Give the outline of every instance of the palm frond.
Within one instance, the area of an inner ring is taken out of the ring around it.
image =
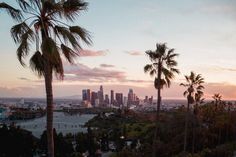
[[[20,10],[14,8],[6,3],[2,2],[0,4],[0,9],[5,9],[8,14],[15,20],[17,21],[21,21],[23,17],[23,16]]]
[[[169,79],[173,79],[174,77],[174,76],[173,72],[164,67],[162,67],[162,72],[164,76],[165,77]]]
[[[79,16],[80,12],[80,11],[85,10],[87,10],[88,3],[86,2],[81,1],[83,0],[66,0],[63,4],[63,13],[65,18],[70,21],[74,21],[77,16]]]
[[[28,30],[27,32],[21,35],[20,44],[17,50],[17,55],[18,59],[22,66],[26,65],[25,64],[23,60],[23,58],[25,58],[29,53],[30,41],[34,40],[33,32],[32,30]]]
[[[30,28],[25,22],[21,22],[23,23],[20,23],[16,25],[14,25],[11,29],[11,35],[15,43],[19,43],[21,40],[23,35],[24,35],[27,31],[31,40],[34,40],[34,33]]]
[[[83,42],[84,42],[88,45],[91,45],[92,43],[92,42],[89,32],[85,29],[79,26],[73,26],[69,27],[70,32],[74,34],[79,36],[79,38],[81,38]]]
[[[36,74],[40,77],[44,76],[44,60],[42,55],[38,50],[37,53],[36,51],[32,57],[31,56],[30,63],[30,68],[31,68],[33,72],[38,73]]]
[[[61,48],[62,52],[69,63],[74,63],[73,59],[77,56],[78,56],[78,54],[68,47],[66,45],[62,44],[61,43]]]
[[[68,41],[73,47],[73,48],[77,50],[81,48],[81,45],[80,47],[79,43],[76,38],[70,31],[68,28],[59,26],[55,26],[55,29],[54,30],[55,34],[62,36],[66,44]]]
[[[175,68],[170,68],[170,71],[175,72],[173,73],[179,74],[180,73],[179,69]]]
[[[16,0],[16,1],[19,5],[22,10],[25,11],[29,11],[34,10],[32,7],[27,1],[23,0]]]
[[[148,64],[144,66],[144,72],[146,73],[154,69],[152,64]]]
[[[152,69],[149,74],[151,75],[149,76],[154,76],[157,72],[156,73],[156,69]]]
[[[52,70],[59,79],[63,79],[64,75],[64,71],[62,62],[58,48],[55,42],[52,38],[48,37],[49,38],[45,38],[42,42],[41,48],[43,56],[44,57],[45,57],[48,62],[51,66]]]

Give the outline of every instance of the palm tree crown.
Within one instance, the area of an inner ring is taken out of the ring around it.
[[[58,0],[16,0],[17,4],[18,4],[20,9],[16,9],[5,3],[0,3],[0,8],[4,9],[8,12],[11,17],[19,23],[15,25],[11,28],[11,35],[14,40],[19,46],[17,50],[17,55],[18,59],[23,66],[25,65],[23,59],[28,56],[31,49],[35,48],[35,52],[30,59],[30,66],[32,70],[36,72],[40,76],[44,76],[44,70],[43,68],[45,63],[44,61],[46,58],[48,64],[50,64],[53,72],[62,79],[64,73],[62,63],[62,55],[71,63],[73,63],[73,59],[77,56],[81,46],[79,41],[83,41],[87,44],[91,44],[91,40],[88,31],[83,28],[79,26],[71,26],[64,22],[61,21],[66,20],[72,23],[82,10],[86,10],[87,6],[87,3],[80,0],[64,0],[66,1]],[[36,46],[31,46],[33,44]]]
[[[200,102],[204,100],[200,98],[203,96],[203,92],[204,86],[202,85],[204,82],[204,78],[202,78],[201,74],[196,74],[193,72],[191,72],[189,76],[185,76],[186,82],[187,83],[181,83],[180,85],[188,88],[186,89],[188,90],[184,91],[183,95],[187,97],[189,105],[190,104],[191,104],[195,102]]]
[[[179,74],[179,70],[176,68],[177,64],[176,60],[175,62],[175,57],[179,56],[178,55],[177,53],[174,53],[174,49],[168,49],[168,48],[165,43],[163,44],[158,44],[157,42],[156,46],[156,50],[154,51],[150,50],[146,51],[146,53],[151,61],[152,63],[153,64],[148,64],[144,67],[144,71],[145,73],[149,73],[152,77],[153,76],[159,73],[160,73],[160,86],[158,83],[158,79],[159,78],[155,77],[154,85],[157,90],[159,86],[162,90],[163,86],[170,87],[171,83],[171,81],[174,77],[174,73]]]
[[[220,103],[222,100],[222,95],[221,95],[218,93],[215,94],[211,97],[214,99],[215,103],[216,104]]]

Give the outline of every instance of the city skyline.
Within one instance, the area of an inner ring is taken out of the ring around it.
[[[122,93],[126,93],[130,87],[135,90],[138,96],[143,98],[147,95],[152,95],[156,98],[156,91],[153,85],[153,79],[143,73],[143,66],[150,61],[143,53],[147,50],[155,50],[155,42],[166,42],[168,47],[175,48],[180,55],[177,59],[181,73],[174,81],[170,89],[163,90],[163,98],[173,98],[184,99],[182,94],[184,89],[178,85],[183,81],[184,75],[188,75],[191,70],[201,74],[206,79],[205,88],[205,97],[209,99],[215,93],[221,93],[224,99],[236,99],[236,85],[235,81],[236,77],[236,65],[235,61],[236,55],[234,51],[236,47],[235,40],[236,25],[235,17],[236,13],[235,2],[231,0],[202,0],[196,1],[192,0],[188,1],[183,0],[179,1],[158,1],[152,0],[147,2],[131,0],[122,0],[118,2],[111,2],[103,0],[97,1],[88,0],[89,3],[88,12],[83,13],[78,20],[78,24],[88,29],[91,33],[94,43],[92,47],[86,47],[76,61],[76,65],[71,66],[64,62],[66,79],[63,81],[54,80],[54,96],[57,97],[76,95],[84,88],[96,89],[102,83],[107,89],[103,91],[108,94],[107,90],[113,89]],[[1,60],[0,97],[44,97],[45,93],[43,80],[39,79],[27,68],[22,68],[18,61],[15,54],[16,48],[11,38],[9,31],[13,23],[6,14],[0,13],[0,19],[5,22],[0,22],[0,34],[3,38],[1,46],[2,50]]]

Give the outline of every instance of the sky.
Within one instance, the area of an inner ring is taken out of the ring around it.
[[[155,43],[167,43],[168,48],[174,48],[176,53],[181,54],[177,59],[179,68],[181,72],[172,82],[172,86],[168,89],[164,89],[162,96],[165,99],[183,98],[184,88],[178,85],[184,81],[184,75],[189,75],[191,70],[201,75],[205,78],[205,97],[209,99],[215,93],[221,93],[224,99],[236,99],[236,55],[235,51],[236,47],[236,0],[150,0],[146,1],[140,0],[119,0],[115,1],[107,0],[86,0],[89,4],[87,11],[83,12],[73,25],[79,25],[90,31],[93,42],[92,46],[84,46],[84,50],[80,52],[80,57],[76,58],[76,65],[70,65],[64,62],[65,73],[65,77],[64,81],[60,81],[55,78],[53,82],[54,92],[54,97],[61,97],[75,95],[81,95],[82,89],[87,88],[97,91],[102,84],[106,93],[113,89],[117,92],[122,92],[126,95],[129,88],[132,88],[137,95],[142,98],[147,95],[156,97],[156,92],[153,86],[153,78],[143,72],[143,67],[150,62],[148,58],[145,54],[145,50],[155,50]],[[15,53],[18,45],[15,45],[10,35],[10,28],[14,23],[7,14],[2,11],[0,13],[0,44],[1,48],[0,67],[0,97],[45,97],[44,81],[36,76],[29,68],[20,66]],[[15,5],[11,0],[5,0],[5,2]]]

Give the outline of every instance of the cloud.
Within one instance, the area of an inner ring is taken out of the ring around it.
[[[98,51],[92,50],[83,50],[79,52],[79,56],[82,57],[90,57],[103,56],[108,55],[106,54],[110,51],[108,50],[96,50]]]
[[[32,81],[29,79],[24,77],[20,77],[17,79],[27,81]]]
[[[126,51],[124,52],[130,55],[135,56],[137,56],[145,54],[139,51]]]
[[[106,64],[100,64],[100,67],[105,68],[109,68],[116,67],[114,65]]]
[[[78,65],[66,66],[65,67],[66,80],[78,80],[90,82],[110,82],[110,81],[112,82],[125,80],[126,78],[125,72],[114,70],[110,70],[102,68],[98,67],[100,68],[94,67],[96,68],[91,68],[83,64],[76,64]],[[70,75],[69,77],[67,76]]]

